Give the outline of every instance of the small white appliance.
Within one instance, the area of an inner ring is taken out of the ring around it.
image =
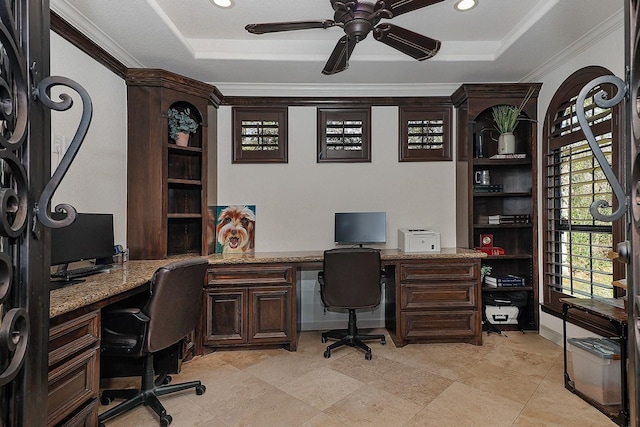
[[[441,249],[440,238],[440,234],[441,233],[422,228],[409,228],[405,229],[398,229],[398,244],[399,250],[406,253],[421,252],[439,252]]]

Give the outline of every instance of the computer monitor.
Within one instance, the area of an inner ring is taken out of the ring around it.
[[[113,214],[93,213],[78,213],[74,221],[66,227],[51,229],[51,265],[62,265],[74,262],[95,259],[98,264],[103,261],[110,263],[114,253],[114,239]],[[62,219],[65,214],[52,213],[52,219]]]
[[[347,245],[382,244],[386,243],[386,212],[343,212],[335,214],[334,241],[336,244]]]

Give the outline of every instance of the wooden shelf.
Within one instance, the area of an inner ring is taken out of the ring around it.
[[[202,153],[202,149],[199,147],[193,147],[189,146],[185,147],[176,145],[169,142],[168,147],[168,148],[170,152],[178,152],[182,154],[191,154],[195,155],[200,154]]]
[[[497,260],[503,259],[505,260],[509,260],[524,259],[522,260],[532,259],[532,255],[530,254],[508,254],[504,255],[489,255],[484,259]]]
[[[503,229],[512,228],[531,228],[533,224],[529,223],[515,223],[511,224],[474,224],[473,227],[476,228],[485,228],[500,229],[505,228]]]
[[[175,184],[193,186],[201,186],[203,181],[199,180],[181,179],[173,178],[168,178],[167,181],[168,184]]]
[[[481,291],[496,291],[503,292],[524,291],[532,291],[534,287],[530,286],[505,286],[499,287],[483,286]]]
[[[529,157],[525,158],[519,159],[499,159],[481,158],[477,158],[473,159],[473,164],[480,166],[489,166],[512,165],[531,165],[532,161],[533,160]]]
[[[531,197],[532,193],[531,190],[523,192],[473,192],[473,197]]]

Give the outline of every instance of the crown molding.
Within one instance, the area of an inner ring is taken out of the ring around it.
[[[624,15],[614,15],[605,20],[599,25],[575,42],[523,78],[521,81],[542,81],[544,77],[565,64],[577,55],[588,49],[613,32],[624,27]]]
[[[396,97],[449,96],[458,88],[459,84],[274,84],[252,83],[222,83],[216,82],[215,85],[225,96],[234,97],[254,96],[261,97],[280,97],[284,96],[309,98],[314,97],[386,97],[391,96]]]
[[[145,67],[123,48],[110,38],[83,15],[65,1],[63,0],[50,0],[50,10],[54,12],[63,20],[72,26],[80,34],[98,46],[124,65],[129,68],[141,68]]]

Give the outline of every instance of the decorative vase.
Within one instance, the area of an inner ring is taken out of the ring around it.
[[[178,132],[175,139],[176,145],[184,147],[188,146],[190,135],[189,133]]]
[[[498,154],[514,154],[516,149],[515,136],[513,133],[504,133],[500,135],[498,141]]]

